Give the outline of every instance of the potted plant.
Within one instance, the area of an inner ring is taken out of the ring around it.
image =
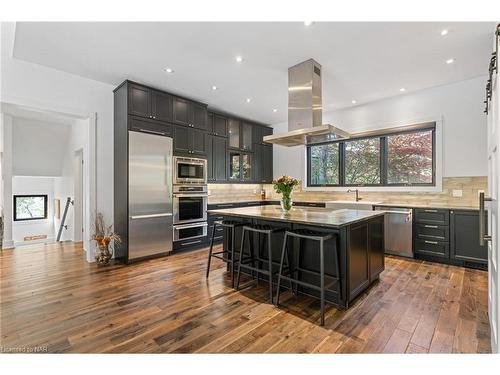
[[[117,245],[122,242],[120,236],[112,231],[112,225],[107,226],[104,219],[102,213],[97,213],[94,222],[94,232],[91,239],[95,241],[98,247],[98,251],[95,257],[96,261],[98,265],[108,265],[113,255],[113,247]],[[110,249],[110,243],[113,242],[113,246]]]
[[[291,209],[293,204],[292,197],[292,192],[295,186],[299,184],[298,180],[290,176],[280,176],[277,180],[273,180],[272,183],[274,188],[277,193],[281,194],[281,199],[280,203],[283,211],[287,212]]]

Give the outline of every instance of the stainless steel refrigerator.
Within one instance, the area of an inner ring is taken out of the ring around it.
[[[129,131],[129,184],[128,188],[129,216],[128,260],[131,260],[168,253],[172,251],[173,222],[172,209],[172,138],[158,135]]]

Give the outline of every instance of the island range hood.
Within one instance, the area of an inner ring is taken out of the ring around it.
[[[289,68],[288,73],[288,132],[284,133],[269,135],[264,137],[265,142],[286,146],[293,146],[315,144],[335,140],[349,138],[348,133],[332,125],[322,123],[322,98],[321,75],[321,65],[312,59],[310,59],[301,63]]]

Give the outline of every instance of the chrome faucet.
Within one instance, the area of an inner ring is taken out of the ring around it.
[[[349,193],[354,192],[355,194],[355,201],[357,202],[363,199],[359,197],[359,193],[358,189],[356,189],[352,190],[350,189],[346,191]]]

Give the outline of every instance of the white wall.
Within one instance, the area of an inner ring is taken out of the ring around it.
[[[483,113],[484,88],[486,83],[486,77],[480,77],[474,79],[397,96],[383,100],[323,114],[323,123],[329,123],[349,132],[356,132],[401,125],[421,120],[436,119],[442,119],[443,137],[443,143],[442,147],[443,155],[443,177],[477,176],[485,176],[487,172],[486,139],[486,117]],[[300,146],[288,148],[281,146],[274,146],[274,176],[288,174],[304,180],[304,147]],[[273,124],[274,133],[287,132],[287,123]]]
[[[35,177],[17,176],[12,178],[12,195],[33,194],[44,194],[48,195],[48,212],[47,219],[24,221],[16,221],[12,223],[12,230],[14,245],[29,244],[43,242],[49,243],[54,241],[54,228],[53,224],[54,218],[54,177]],[[48,239],[44,240],[24,241],[24,237],[33,235],[46,235]]]
[[[4,197],[12,197],[12,117],[5,114],[0,114],[1,122],[0,123],[2,139],[0,139],[0,143],[2,144],[2,194],[0,197],[0,212],[4,218],[3,239],[2,248],[9,248],[13,247],[12,230],[12,199],[4,199]]]
[[[102,212],[107,220],[111,220],[113,203],[112,195],[113,185],[113,86],[46,67],[12,58],[12,51],[15,27],[15,23],[1,23],[1,98],[3,102],[38,108],[61,113],[85,115],[97,113],[96,178],[97,190],[96,195],[97,209]],[[99,58],[99,56],[89,56],[89,58]]]
[[[52,123],[17,117],[13,116],[13,121],[12,136],[13,148],[12,163],[13,175],[18,176],[60,176],[62,171],[65,159],[65,153],[67,149],[72,129],[71,124],[64,124]]]

